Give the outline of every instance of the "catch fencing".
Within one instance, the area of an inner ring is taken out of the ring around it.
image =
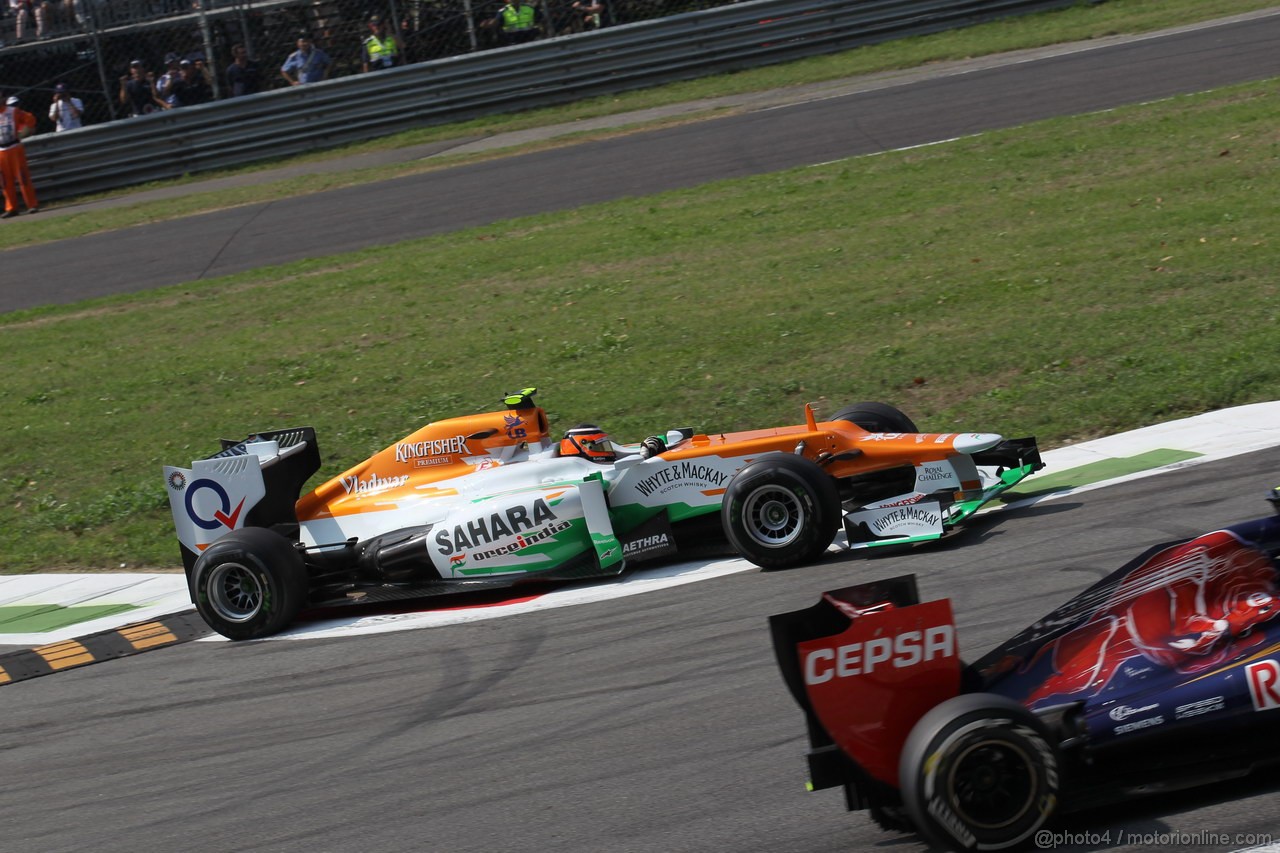
[[[166,56],[173,55],[208,67],[215,99],[232,94],[226,73],[234,44],[246,45],[250,57],[260,65],[263,91],[287,86],[277,71],[302,34],[309,37],[332,58],[330,77],[347,76],[363,72],[363,41],[371,35],[369,20],[376,14],[388,26],[382,35],[399,37],[401,61],[423,62],[502,46],[502,31],[495,19],[504,0],[0,0],[0,82],[27,105],[47,106],[55,84],[61,83],[84,102],[89,124],[127,116],[117,97],[119,79],[127,75],[134,60],[158,76],[166,70]],[[568,35],[603,26],[614,26],[727,4],[733,0],[528,0],[537,10],[537,34],[544,37]]]
[[[228,167],[370,139],[406,129],[567,102],[593,96],[800,58],[882,41],[959,27],[1007,16],[1075,5],[1077,0],[753,0],[722,7],[440,59],[121,120],[30,138],[26,147],[41,198],[56,199]]]

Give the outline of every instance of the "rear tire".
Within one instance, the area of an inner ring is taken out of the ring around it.
[[[904,806],[915,827],[934,845],[954,849],[1003,850],[1025,845],[1056,811],[1059,783],[1058,758],[1044,725],[1021,704],[994,694],[960,694],[930,710],[914,727],[905,744],[900,758],[900,785]]]
[[[195,563],[192,572],[196,607],[203,619],[217,632],[233,640],[253,639],[278,633],[290,624],[300,611],[307,595],[307,575],[302,557],[288,540],[271,530],[255,527],[233,531],[209,546]]]
[[[870,432],[889,433],[915,433],[919,432],[912,420],[903,412],[888,404],[877,402],[860,402],[842,408],[833,416],[832,420],[843,420],[854,424]]]
[[[765,569],[783,569],[810,563],[822,555],[833,540],[841,518],[840,504],[834,480],[815,463],[803,457],[782,453],[770,453],[742,468],[728,484],[721,513],[722,523],[730,542],[742,557]]]

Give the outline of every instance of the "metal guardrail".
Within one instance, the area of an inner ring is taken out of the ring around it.
[[[345,78],[30,138],[26,144],[32,172],[42,198],[58,199],[362,141],[411,128],[572,101],[588,97],[801,58],[892,39],[950,29],[1007,16],[1076,5],[1076,0],[752,0],[735,5]]]

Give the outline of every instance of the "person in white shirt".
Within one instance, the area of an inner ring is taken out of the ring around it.
[[[49,111],[49,119],[55,122],[56,132],[60,132],[82,127],[83,102],[70,94],[67,85],[60,82],[55,88],[55,95]]]

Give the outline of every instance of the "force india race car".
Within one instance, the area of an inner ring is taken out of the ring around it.
[[[713,535],[762,568],[786,568],[812,562],[829,548],[842,522],[851,548],[934,539],[1042,466],[1034,438],[1007,440],[996,434],[921,434],[903,413],[882,403],[856,403],[819,424],[808,405],[802,425],[727,434],[694,434],[693,429],[673,430],[637,445],[616,445],[597,427],[582,425],[553,442],[545,412],[533,403],[534,388],[507,397],[505,410],[432,422],[300,497],[302,486],[321,467],[314,429],[307,427],[258,433],[240,441],[223,441],[221,451],[186,468],[165,467],[171,507],[193,602],[210,627],[232,639],[256,638],[283,630],[304,607],[380,601],[538,580],[571,580],[618,575],[628,563],[669,556]]]
[[[867,809],[885,829],[916,830],[936,845],[958,849],[997,850],[1026,844],[1052,815],[1137,793],[1184,787],[1247,774],[1254,766],[1280,760],[1280,489],[1269,496],[1278,514],[1147,551],[969,666],[961,663],[949,600],[919,602],[912,575],[825,593],[813,608],[770,617],[773,641],[785,682],[805,713],[811,746],[808,758],[812,789],[843,786],[849,810]]]

